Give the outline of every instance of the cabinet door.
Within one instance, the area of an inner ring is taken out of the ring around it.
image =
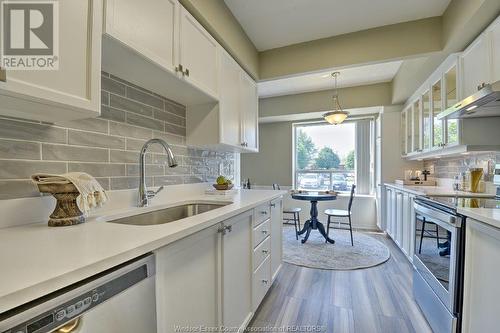
[[[421,121],[422,123],[421,108],[421,100],[419,99],[413,103],[412,114],[412,152],[422,152],[421,138],[422,126]]]
[[[177,62],[175,52],[177,48],[177,42],[178,36],[177,25],[179,5],[177,0],[151,0],[146,3],[134,0],[106,0],[105,29],[105,33],[119,40],[147,58],[159,65],[173,72]]]
[[[253,213],[249,212],[224,222],[224,225],[231,227],[230,231],[226,232],[222,238],[222,303],[223,325],[226,327],[237,327],[241,328],[249,321],[252,311],[252,255],[253,251],[252,242],[252,225]]]
[[[426,91],[422,96],[422,104],[423,126],[423,151],[429,151],[431,147],[432,126],[430,125],[432,124],[430,104],[430,91]]]
[[[491,27],[490,35],[491,45],[491,49],[492,71],[492,78],[491,82],[493,83],[499,81],[500,81],[500,19],[499,17]]]
[[[444,104],[444,108],[446,109],[452,106],[457,103],[459,98],[458,91],[458,84],[457,65],[455,64],[444,73],[444,94],[443,98]],[[457,119],[450,119],[445,122],[445,127],[446,139],[445,144],[449,146],[454,145],[459,143],[459,123]]]
[[[413,261],[413,257],[415,248],[415,222],[416,224],[415,218],[415,214],[414,205],[415,195],[411,194],[409,196],[409,231],[408,229],[409,237],[409,250],[408,254],[410,261]]]
[[[385,223],[386,225],[386,231],[388,235],[391,235],[391,208],[391,190],[387,188],[386,187],[384,196],[385,200],[384,205],[384,217],[386,221]]]
[[[464,288],[463,315],[462,332],[466,333],[485,332],[497,332],[500,325],[500,318],[498,315],[498,300],[500,297],[500,289],[498,283],[498,277],[500,274],[500,265],[496,264],[500,255],[500,233],[498,229],[474,220],[468,220],[466,226]]]
[[[439,80],[431,86],[431,101],[432,99],[431,108],[432,132],[432,148],[437,149],[441,147],[443,143],[444,133],[443,120],[438,120],[437,115],[443,110],[442,97],[442,80]]]
[[[28,70],[6,71],[6,82],[0,82],[0,114],[23,118],[55,122],[65,120],[94,117],[98,116],[100,111],[101,40],[102,28],[102,0],[82,0],[78,1],[59,1],[59,58],[59,70]]]
[[[410,236],[411,218],[410,216],[411,212],[410,201],[410,197],[408,193],[403,193],[402,206],[403,211],[402,224],[402,250],[408,258],[410,255]]]
[[[211,327],[219,326],[220,320],[220,310],[218,304],[220,304],[220,234],[216,225],[155,251],[157,267],[156,277],[158,332],[176,332],[176,326],[185,327],[196,327],[200,325]]]
[[[400,130],[401,144],[401,154],[402,156],[406,155],[407,144],[406,139],[407,141],[406,130],[406,124],[407,110],[403,110],[401,114]]]
[[[283,219],[282,214],[283,208],[283,204],[281,199],[276,199],[271,202],[271,267],[271,273],[272,281],[274,281],[281,266],[282,262],[282,231]]]
[[[402,237],[403,239],[403,213],[404,209],[403,202],[403,193],[398,191],[397,193],[396,191],[396,209],[395,230],[395,236],[396,234],[395,241],[401,249],[403,246]]]
[[[227,52],[223,51],[220,54],[220,88],[219,111],[220,133],[220,139],[221,143],[237,146],[241,146],[241,131],[240,106],[239,102],[240,94],[240,81],[241,69],[239,66]]]
[[[180,53],[180,57],[179,61],[185,71],[184,79],[203,91],[217,98],[218,94],[217,63],[218,44],[215,40],[196,20],[185,8],[181,7],[180,14],[180,39],[179,43]]]
[[[258,150],[258,102],[257,87],[254,81],[245,73],[241,73],[240,105],[243,133],[243,141],[248,149],[254,150]]]
[[[472,43],[461,55],[461,61],[463,73],[463,96],[466,97],[471,95],[478,91],[478,88],[481,84],[490,82],[490,70],[489,45],[486,33]]]

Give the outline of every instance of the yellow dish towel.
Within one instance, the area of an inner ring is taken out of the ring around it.
[[[80,194],[77,200],[80,208],[87,215],[90,209],[102,206],[109,199],[105,191],[96,179],[92,176],[86,173],[80,172],[72,172],[59,175],[53,174],[45,174],[41,173],[32,175],[31,178],[35,184],[67,184],[71,183],[76,187]]]

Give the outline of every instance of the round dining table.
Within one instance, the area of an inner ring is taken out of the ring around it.
[[[325,230],[324,226],[318,219],[318,212],[317,205],[318,201],[329,201],[336,200],[336,193],[329,193],[325,194],[314,192],[309,192],[307,193],[295,193],[291,195],[293,199],[306,201],[310,201],[311,205],[310,214],[310,219],[306,221],[302,230],[298,232],[299,235],[306,234],[304,238],[300,241],[304,244],[307,241],[312,230],[318,230],[323,237],[324,237],[326,241],[332,244],[336,242],[333,239],[329,238]]]

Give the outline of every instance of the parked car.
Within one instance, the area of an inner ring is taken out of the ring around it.
[[[345,175],[341,174],[332,174],[332,184],[331,188],[334,190],[340,191],[344,191],[348,190],[347,181]]]
[[[317,189],[319,186],[319,178],[317,174],[304,174],[301,178],[299,182],[300,187],[306,189]]]

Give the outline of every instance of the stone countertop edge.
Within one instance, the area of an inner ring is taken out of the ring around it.
[[[417,195],[430,196],[455,197],[469,197],[486,198],[490,198],[494,197],[494,193],[477,193],[460,191],[456,191],[440,186],[428,186],[408,185],[404,185],[392,183],[384,183],[385,186],[391,187]]]
[[[457,211],[458,213],[466,216],[477,221],[487,224],[496,228],[500,229],[500,208],[494,209],[496,208],[458,208]],[[472,220],[467,219],[468,224]]]
[[[4,312],[70,285],[127,261],[167,245],[256,207],[264,203],[285,196],[286,191],[255,190],[243,192],[231,197],[226,196],[198,195],[181,200],[158,204],[139,211],[130,209],[118,214],[92,217],[87,223],[69,227],[51,228],[41,223],[8,228],[0,230],[0,263],[2,270],[0,277],[0,314]],[[207,212],[174,222],[159,225],[145,226],[126,225],[106,222],[111,219],[139,214],[149,211],[157,210],[191,201],[232,201],[229,205]]]

